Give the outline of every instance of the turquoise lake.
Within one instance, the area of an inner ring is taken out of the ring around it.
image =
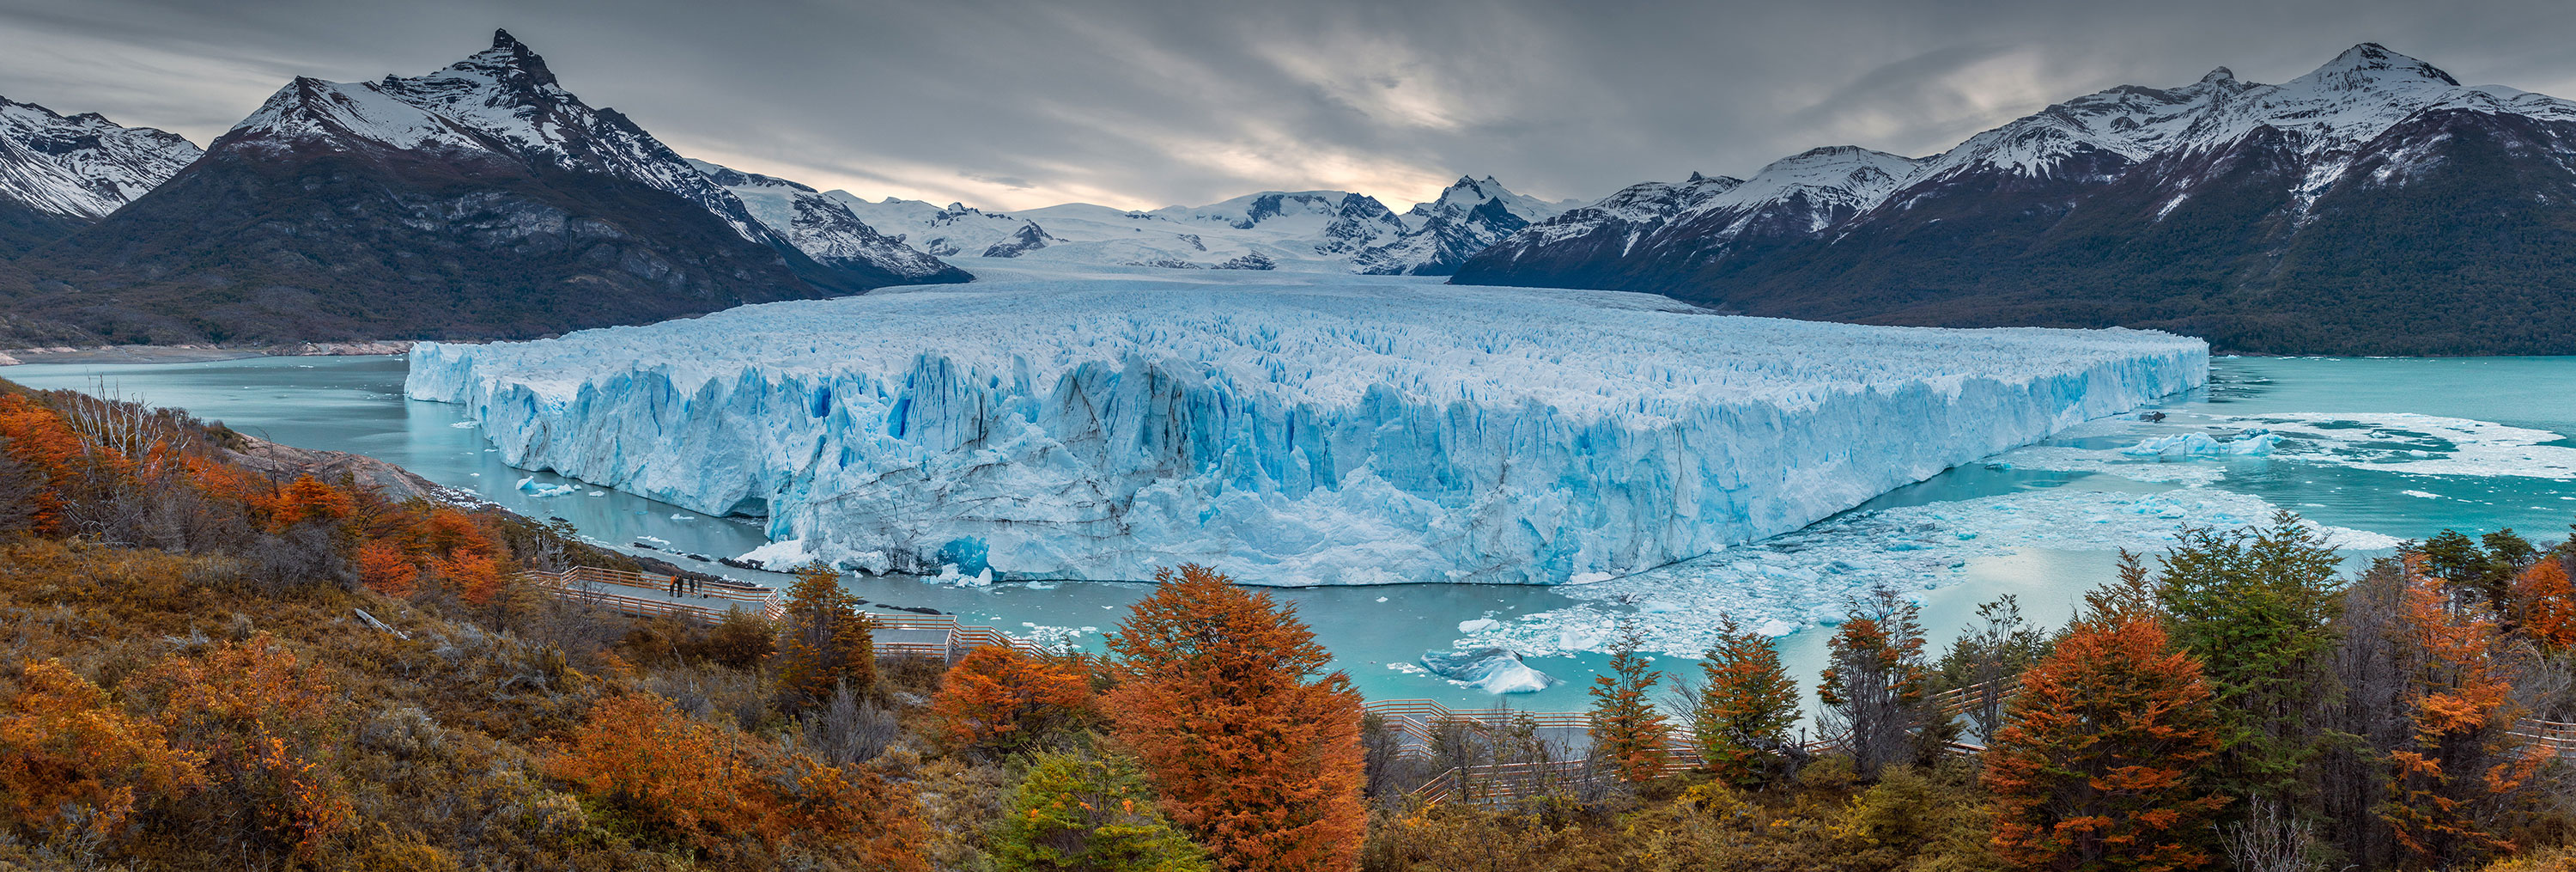
[[[1665,652],[1692,651],[1719,611],[1782,632],[1782,654],[1804,678],[1821,668],[1823,625],[1849,593],[1883,581],[1913,593],[1936,644],[1945,643],[1981,601],[2012,592],[2035,619],[2061,622],[2084,590],[2107,579],[2117,547],[2154,551],[2181,524],[2231,526],[2262,520],[2274,507],[2296,511],[2347,545],[2354,564],[2449,527],[2476,534],[2510,527],[2535,538],[2564,538],[2576,504],[2576,358],[2375,359],[2227,358],[2214,361],[2210,387],[2160,403],[2164,421],[2107,420],[1907,486],[1806,530],[1607,583],[1559,588],[1437,585],[1274,590],[1297,608],[1360,688],[1374,698],[1427,697],[1457,706],[1581,709],[1602,636],[1621,621],[1637,621]],[[34,387],[95,390],[172,407],[289,445],[370,454],[531,516],[564,518],[613,547],[651,537],[680,552],[727,557],[764,544],[759,527],[584,484],[574,495],[537,499],[513,489],[520,477],[568,481],[505,466],[456,407],[403,399],[401,357],[254,358],[193,364],[29,365],[0,368],[0,377]],[[847,586],[872,602],[939,608],[975,622],[1094,648],[1149,584],[1074,582],[952,587],[905,577],[852,577]],[[1542,691],[1497,696],[1421,673],[1418,656],[1464,643],[1520,649],[1531,667],[1564,682]],[[777,578],[683,559],[681,563],[743,578]],[[1694,669],[1694,660],[1664,658],[1667,669]]]

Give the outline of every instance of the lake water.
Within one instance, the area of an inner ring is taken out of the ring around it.
[[[1438,585],[1282,590],[1364,692],[1375,698],[1427,697],[1458,705],[1570,710],[1585,706],[1583,688],[1606,658],[1594,650],[1624,621],[1634,623],[1659,651],[1697,651],[1718,613],[1781,633],[1784,658],[1808,681],[1821,665],[1825,631],[1846,595],[1883,581],[1914,593],[1937,642],[1945,642],[1981,602],[2006,592],[2019,596],[2027,613],[2050,624],[2064,619],[2085,590],[2107,579],[2116,548],[2156,550],[2183,524],[2231,526],[2263,520],[2275,506],[2299,512],[2351,547],[2355,562],[2448,527],[2475,534],[2510,527],[2540,539],[2565,536],[2576,505],[2576,358],[2386,359],[2234,358],[2215,360],[2210,388],[2164,402],[2165,421],[2105,420],[1899,490],[1806,530],[1609,583],[1558,588]],[[503,464],[454,406],[404,400],[401,357],[255,358],[192,364],[28,365],[0,369],[0,377],[35,387],[98,390],[172,407],[289,445],[365,453],[535,517],[565,517],[598,541],[620,547],[649,536],[680,552],[734,556],[762,544],[759,527]],[[1094,648],[1149,585],[1093,582],[952,587],[909,578],[851,578],[847,586],[872,602],[934,607],[972,621]],[[1426,651],[1490,643],[1532,653],[1528,664],[1565,682],[1544,691],[1499,697],[1424,674],[1414,660]],[[570,496],[531,498],[513,486],[524,476],[578,486]],[[779,577],[682,560],[684,564],[775,584]],[[2138,447],[2152,439],[2172,448],[2152,454]],[[1665,659],[1667,668],[1693,669],[1693,660]]]

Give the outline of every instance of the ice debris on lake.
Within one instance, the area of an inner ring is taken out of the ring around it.
[[[1502,646],[1527,657],[1606,648],[1624,621],[1634,623],[1651,652],[1694,657],[1714,644],[1720,614],[1772,637],[1840,621],[1847,597],[1881,583],[1912,595],[1958,581],[1971,560],[2016,553],[2021,548],[2106,552],[2124,548],[2151,554],[2175,543],[2180,530],[2189,526],[2235,527],[2268,522],[2275,507],[2261,498],[2209,488],[2191,487],[2147,494],[2070,485],[1963,500],[1849,513],[1796,532],[1601,584],[1563,587],[1562,592],[1577,602],[1563,608],[1531,613],[1493,628],[1467,633],[1453,644],[1460,649]],[[2362,552],[2392,549],[2398,540],[2381,534],[2311,524],[2338,548]]]
[[[1430,673],[1460,685],[1498,694],[1523,693],[1544,690],[1559,683],[1557,679],[1526,665],[1518,655],[1508,648],[1489,647],[1477,649],[1427,652],[1419,658],[1420,664]]]
[[[571,485],[537,483],[532,476],[522,478],[515,484],[516,489],[533,498],[547,498],[568,495],[575,492],[577,488]]]
[[[2122,454],[2133,456],[2258,456],[2270,454],[2284,437],[2269,432],[2249,430],[2233,440],[2221,441],[2208,434],[2195,432],[2149,438],[2133,446],[2121,450]]]
[[[1799,528],[1908,482],[2203,383],[2206,344],[2154,331],[1890,328],[1719,316],[1650,294],[1444,286],[1407,278],[1161,272],[1154,275],[1048,276],[882,291],[859,297],[750,306],[664,324],[583,331],[547,341],[477,345],[423,343],[412,349],[409,397],[463,404],[515,467],[550,470],[705,512],[766,515],[769,538],[804,540],[811,555],[845,562],[881,551],[896,572],[1140,580],[1159,566],[1199,561],[1253,583],[1297,585],[1440,581],[1558,583],[1616,577]]]

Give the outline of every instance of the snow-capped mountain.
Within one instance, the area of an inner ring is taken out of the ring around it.
[[[1006,257],[1079,264],[1182,268],[1282,268],[1306,271],[1346,271],[1355,252],[1405,233],[1404,221],[1373,197],[1339,191],[1263,192],[1200,207],[1169,207],[1150,211],[1122,210],[1085,202],[998,213],[955,203],[942,208],[923,201],[889,198],[871,202],[836,190],[828,194],[866,222],[930,254],[951,258]]]
[[[182,137],[152,128],[124,128],[93,112],[66,117],[42,106],[0,98],[0,252],[12,253],[57,237],[104,216],[161,184],[203,153]]]
[[[1917,171],[1918,161],[1848,145],[1815,149],[1777,161],[1744,180],[1693,174],[1682,183],[1641,182],[1595,204],[1568,211],[1485,248],[1458,281],[1465,283],[1548,283],[1535,278],[1577,275],[1642,258],[1651,264],[1672,253],[1699,260],[1740,247],[1772,245],[1817,234],[1877,205]],[[1516,281],[1496,281],[1496,270],[1507,270]]]
[[[1463,176],[1433,201],[1418,204],[1405,214],[1407,229],[1397,240],[1364,249],[1354,258],[1352,270],[1361,274],[1450,275],[1472,255],[1538,221],[1546,220],[1562,212],[1567,204],[1550,203],[1509,191],[1490,175],[1481,180]]]
[[[879,269],[905,280],[920,282],[964,280],[964,273],[936,258],[905,245],[902,240],[882,234],[861,220],[842,201],[828,197],[808,186],[780,178],[738,171],[708,162],[691,160],[690,164],[738,199],[752,218],[819,263],[836,268]]]
[[[2345,353],[2576,353],[2576,316],[2566,314],[2576,243],[2561,242],[2576,223],[2576,103],[2498,86],[2463,86],[2438,67],[2367,43],[2281,85],[2244,82],[2223,68],[2179,88],[2117,87],[2050,106],[1919,161],[1850,148],[1817,150],[1774,164],[1741,185],[1640,186],[1528,229],[1472,258],[1456,281],[1656,290],[1757,314],[1931,325],[2157,326],[2205,335],[2225,349]]]
[[[18,263],[60,288],[22,308],[121,341],[164,341],[533,336],[590,326],[658,320],[753,302],[845,295],[891,284],[966,279],[954,270],[923,275],[921,259],[871,241],[861,222],[823,211],[758,218],[742,199],[615,110],[590,107],[562,85],[539,56],[505,32],[496,32],[490,48],[428,75],[352,83],[295,78],[167,182],[63,243]],[[745,177],[744,187],[771,194],[769,182]],[[769,202],[801,212],[792,192]],[[809,256],[800,245],[815,245],[831,262]]]
[[[1295,271],[1438,275],[1455,268],[1466,256],[1530,223],[1553,216],[1572,203],[1551,203],[1509,191],[1491,177],[1462,179],[1437,198],[1400,215],[1372,196],[1340,191],[1258,192],[1203,206],[1174,206],[1146,211],[1077,203],[1006,212],[991,212],[957,203],[942,207],[924,201],[889,198],[870,202],[840,190],[826,193],[863,221],[923,251],[944,258],[1007,257],[1076,264],[1199,269],[1283,269]]]

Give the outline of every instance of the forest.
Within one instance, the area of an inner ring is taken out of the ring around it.
[[[1291,608],[1201,566],[1173,566],[1115,628],[1104,655],[983,647],[948,658],[879,655],[867,615],[826,567],[802,571],[776,619],[739,612],[716,624],[628,617],[550,595],[520,573],[632,560],[586,545],[568,529],[483,506],[393,499],[358,483],[233,463],[225,430],[162,409],[0,384],[0,861],[0,869],[550,869],[1071,870],[2107,870],[2576,869],[2576,779],[2560,757],[2576,714],[2576,547],[2503,533],[2435,536],[2354,572],[2293,515],[2247,530],[2190,530],[2166,553],[2126,557],[2116,578],[2066,580],[2092,592],[2064,628],[2043,627],[2002,598],[1937,651],[1912,602],[1886,589],[1850,602],[1822,675],[1788,675],[1769,639],[1734,625],[1700,658],[1657,658],[1622,641],[1577,727],[1555,730],[1530,717],[1431,719],[1371,710]]]

